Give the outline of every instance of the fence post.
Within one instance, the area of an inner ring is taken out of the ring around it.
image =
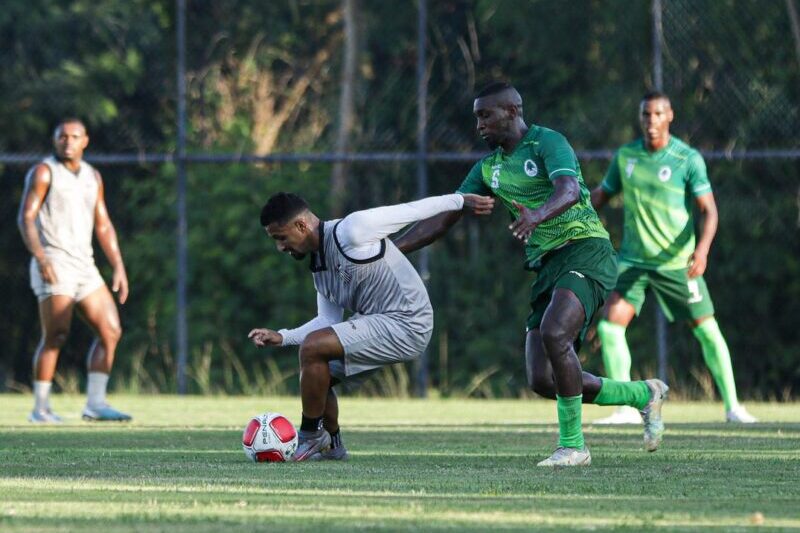
[[[663,35],[662,14],[663,8],[661,0],[653,0],[652,8],[653,18],[653,73],[655,89],[660,91],[663,90]],[[659,305],[655,305],[655,323],[656,327],[658,376],[662,381],[667,382],[668,362],[669,357],[667,340],[668,332],[668,325],[664,314]]]
[[[185,69],[186,42],[185,34],[186,0],[177,0],[176,10],[177,20],[177,204],[177,309],[176,317],[177,353],[177,392],[182,395],[187,393],[186,369],[188,357],[187,296],[187,273],[188,255],[187,232],[186,191],[186,100]]]

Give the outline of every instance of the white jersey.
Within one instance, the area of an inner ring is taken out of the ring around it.
[[[345,309],[360,316],[382,314],[402,322],[412,330],[429,333],[433,326],[433,312],[424,283],[408,260],[387,237],[411,223],[431,217],[446,211],[460,210],[463,206],[463,197],[458,194],[451,194],[398,205],[381,207],[353,213],[342,219],[319,223],[320,243],[318,251],[311,255],[311,267],[318,296],[318,316],[306,324],[292,330],[282,329],[283,345],[300,344],[309,332],[341,322]]]
[[[92,237],[94,226],[95,211],[99,188],[95,169],[89,164],[82,161],[78,172],[74,173],[54,157],[48,157],[41,162],[50,168],[51,179],[47,194],[37,216],[36,223],[41,244],[48,256],[65,256],[85,262],[93,261]],[[33,167],[26,177],[26,190],[30,187],[36,167]]]

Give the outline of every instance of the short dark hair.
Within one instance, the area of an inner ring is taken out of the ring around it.
[[[510,89],[512,90],[516,90],[511,84],[505,81],[495,81],[485,86],[483,89],[482,89],[475,95],[475,99],[481,98],[493,95]]]
[[[265,227],[273,223],[277,223],[280,225],[285,225],[297,215],[302,212],[309,209],[307,202],[302,198],[294,193],[278,192],[270,197],[262,209],[260,215],[260,219],[261,225]]]
[[[646,102],[663,99],[671,103],[668,95],[664,92],[657,90],[653,90],[645,93],[642,97],[641,102]]]
[[[79,124],[83,127],[84,131],[88,133],[87,127],[84,122],[80,119],[76,117],[66,117],[59,120],[56,125],[53,131],[54,135],[60,128],[66,124],[70,124],[74,123]]]

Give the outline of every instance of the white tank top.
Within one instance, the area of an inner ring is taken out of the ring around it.
[[[94,168],[90,164],[81,161],[79,171],[75,174],[54,157],[48,157],[42,161],[51,170],[51,183],[44,201],[39,211],[36,223],[41,244],[49,256],[65,254],[73,258],[84,261],[93,261],[92,237],[94,226],[95,211],[98,195],[98,184]],[[36,166],[26,176],[26,189],[29,188]]]

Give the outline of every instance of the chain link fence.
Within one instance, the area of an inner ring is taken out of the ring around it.
[[[638,135],[637,110],[640,94],[654,86],[653,3],[644,1],[572,2],[457,0],[395,4],[362,0],[266,2],[225,0],[186,3],[185,67],[186,143],[188,390],[194,392],[293,391],[292,356],[267,360],[243,341],[250,326],[287,326],[305,321],[314,311],[313,288],[304,270],[275,261],[256,219],[262,201],[275,190],[293,189],[307,196],[322,217],[417,197],[422,169],[429,194],[452,192],[485,149],[474,133],[472,94],[497,77],[512,81],[524,96],[526,120],[562,131],[578,151],[588,185],[598,184],[614,149]],[[118,357],[117,386],[146,391],[176,391],[176,332],[178,131],[176,10],[180,2],[73,1],[62,6],[12,0],[1,19],[3,63],[10,68],[0,80],[5,95],[0,110],[7,131],[0,139],[0,175],[8,193],[0,201],[6,257],[0,275],[7,302],[0,330],[6,343],[0,363],[4,387],[24,391],[30,379],[30,358],[40,335],[36,305],[28,287],[27,258],[15,222],[25,169],[49,151],[51,129],[57,118],[74,114],[86,119],[92,140],[87,154],[106,177],[107,196],[131,277],[132,299],[122,310],[125,332]],[[707,276],[745,394],[785,398],[799,381],[794,356],[799,341],[790,317],[798,305],[779,296],[800,295],[797,285],[798,178],[800,50],[791,22],[794,1],[666,0],[661,1],[663,85],[677,109],[673,133],[705,151],[722,221]],[[522,330],[531,275],[521,270],[521,252],[504,231],[505,215],[496,213],[488,223],[467,219],[431,248],[429,289],[437,312],[435,337],[429,348],[430,384],[450,394],[523,395]],[[689,369],[703,365],[687,329],[670,328],[669,347],[675,381],[693,391]],[[656,364],[651,319],[647,312],[629,330],[635,373],[653,373]],[[64,389],[79,382],[89,334],[76,326],[59,367]],[[420,8],[425,11],[425,129],[419,125],[418,47]],[[617,244],[622,233],[618,204],[603,215]],[[601,370],[597,347],[589,343],[580,356],[587,369]],[[383,390],[402,390],[403,378],[388,376]],[[747,321],[760,323],[757,331],[744,331]],[[763,291],[767,281],[783,289]]]

